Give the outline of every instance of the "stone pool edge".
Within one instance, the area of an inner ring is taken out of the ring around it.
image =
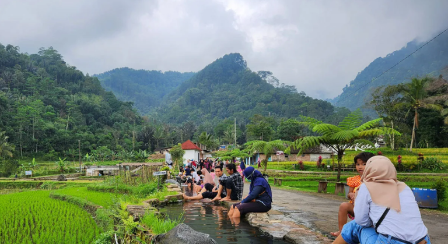
[[[315,232],[304,226],[298,224],[288,217],[281,211],[271,209],[269,212],[263,213],[250,213],[245,216],[245,218],[249,223],[252,226],[259,228],[261,231],[270,235],[275,239],[282,239],[289,242],[297,244],[310,243],[322,243],[326,244],[332,243],[332,240],[318,232]],[[240,201],[226,201],[221,204],[228,208],[233,204]]]

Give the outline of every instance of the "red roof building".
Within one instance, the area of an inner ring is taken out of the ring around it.
[[[195,150],[202,151],[201,149],[190,140],[188,140],[183,143],[182,144],[181,146],[183,150]]]

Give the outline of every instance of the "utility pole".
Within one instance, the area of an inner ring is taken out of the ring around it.
[[[234,130],[234,147],[236,150],[236,119],[235,117]]]
[[[78,140],[79,148],[78,147],[79,151],[79,161],[80,169],[80,173],[82,173],[81,158],[80,144],[80,140]]]

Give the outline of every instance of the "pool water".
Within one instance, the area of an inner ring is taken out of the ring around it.
[[[228,209],[218,203],[201,201],[190,201],[182,203],[169,205],[165,209],[166,212],[171,219],[177,219],[180,214],[183,214],[184,219],[184,223],[188,225],[195,230],[201,232],[208,234],[216,241],[219,243],[262,243],[288,243],[282,240],[273,239],[268,235],[263,234],[258,228],[252,226],[244,220],[239,223],[232,222],[228,216]]]

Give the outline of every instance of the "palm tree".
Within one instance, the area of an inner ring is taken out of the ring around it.
[[[308,117],[301,117],[305,122],[300,122],[301,124],[309,127],[312,131],[322,135],[316,136],[306,136],[295,141],[292,146],[293,147],[300,150],[298,154],[302,154],[306,150],[321,145],[321,144],[332,149],[337,153],[338,169],[337,181],[340,182],[341,166],[342,158],[346,149],[356,146],[373,146],[373,143],[365,139],[367,138],[387,134],[391,134],[400,135],[400,133],[391,128],[385,127],[379,127],[379,125],[382,120],[381,118],[375,119],[362,124],[362,112],[358,109],[347,116],[337,126],[332,124],[322,123],[324,122]]]
[[[415,140],[415,131],[419,124],[418,110],[421,108],[434,109],[439,111],[443,108],[440,105],[428,102],[429,101],[424,99],[428,97],[426,88],[433,80],[432,78],[427,77],[420,79],[416,78],[412,78],[411,83],[406,84],[402,92],[404,101],[397,106],[401,107],[408,108],[407,114],[413,110],[414,114],[413,126],[411,140],[410,149],[411,153],[412,151],[413,144]]]
[[[7,136],[5,131],[0,131],[0,157],[7,157],[5,156],[13,157],[13,152],[15,149],[14,145],[9,144],[7,140],[8,140],[9,137]]]
[[[254,154],[258,152],[261,153],[265,154],[266,158],[262,161],[262,163],[264,167],[264,173],[265,171],[266,173],[268,160],[271,156],[273,154],[277,151],[281,151],[285,150],[289,145],[290,147],[291,142],[287,141],[277,140],[266,142],[267,141],[255,140],[254,141],[250,141],[246,143],[245,142],[246,150],[244,150],[250,153],[248,154]]]

